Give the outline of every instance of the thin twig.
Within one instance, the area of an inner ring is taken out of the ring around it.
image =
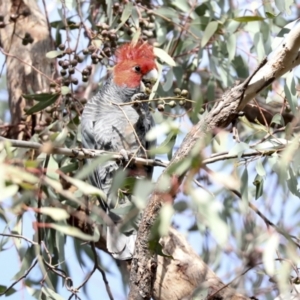
[[[73,148],[73,149],[54,147],[47,147],[48,149],[42,144],[36,142],[28,141],[24,141],[4,138],[0,136],[0,141],[5,141],[10,143],[12,147],[23,148],[34,149],[42,153],[61,154],[65,155],[69,157],[74,157],[79,159],[92,158],[98,157],[102,155],[111,155],[110,159],[115,160],[121,160],[119,161],[125,160],[123,156],[114,152],[109,152],[102,150],[89,149],[79,148]],[[165,162],[158,159],[147,159],[140,157],[133,157],[132,160],[134,163],[139,164],[153,166],[166,167],[168,164],[168,162]]]
[[[24,240],[34,245],[38,245],[38,243],[31,240],[21,235],[15,234],[10,234],[0,233],[0,236],[4,236],[14,238],[19,238]]]
[[[24,274],[25,275],[23,275],[7,288],[4,292],[0,293],[0,296],[5,294],[19,282],[23,279],[27,277],[27,276],[35,266],[36,265],[38,260],[36,259],[35,258],[34,262]]]
[[[97,251],[96,253],[95,243],[91,243],[91,247],[94,255],[95,263],[95,268],[101,273],[103,280],[104,281],[107,293],[110,299],[110,300],[114,300],[113,296],[111,292],[108,280],[107,280],[105,272],[102,269],[99,265]]]
[[[51,82],[55,83],[55,80],[54,80],[46,75],[46,74],[42,72],[34,66],[25,61],[14,55],[8,53],[4,51],[4,49],[0,47],[0,52],[1,52],[6,56],[11,57],[16,59],[22,63],[30,67],[42,76],[43,76],[49,80]]]

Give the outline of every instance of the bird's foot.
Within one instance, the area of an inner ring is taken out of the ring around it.
[[[128,161],[130,156],[131,156],[131,152],[124,149],[121,149],[119,153],[122,157],[124,159],[122,160]]]
[[[140,93],[134,94],[131,99],[131,102],[135,102],[139,100],[144,100],[148,99],[149,96],[145,93],[141,92]]]

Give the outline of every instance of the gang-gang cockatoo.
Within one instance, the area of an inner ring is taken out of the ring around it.
[[[82,147],[90,149],[95,149],[126,154],[131,153],[137,156],[145,156],[145,150],[149,149],[151,145],[146,140],[145,135],[154,125],[152,117],[147,102],[141,102],[138,107],[131,105],[117,105],[131,102],[133,98],[144,91],[145,87],[144,82],[156,82],[158,75],[153,47],[147,43],[139,42],[135,44],[131,43],[124,44],[115,52],[116,63],[109,78],[97,94],[88,101],[84,109],[81,120]],[[114,175],[118,169],[124,167],[126,162],[122,166],[115,161],[111,160],[97,167],[89,177],[91,184],[101,189],[107,196],[106,202],[101,200],[101,206],[117,226],[107,226],[107,250],[117,259],[123,260],[132,259],[137,231],[137,227],[132,225],[123,230],[117,225],[122,221],[121,217],[110,210],[117,208],[132,205],[132,195],[128,193],[119,194],[111,191]],[[146,177],[151,178],[153,169],[148,166],[142,167],[131,164],[126,168],[128,177]],[[92,159],[87,161],[92,164]]]

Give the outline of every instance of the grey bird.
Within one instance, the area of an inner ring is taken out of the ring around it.
[[[109,78],[97,94],[88,101],[81,117],[81,124],[82,146],[86,148],[121,153],[125,158],[129,152],[139,156],[145,156],[145,149],[149,150],[152,144],[146,141],[145,134],[155,125],[147,103],[142,101],[137,108],[132,105],[120,105],[130,101],[143,93],[145,87],[143,81],[152,82],[156,81],[158,76],[153,47],[146,43],[129,44],[122,46],[116,50],[116,63]],[[115,161],[111,160],[101,165],[97,166],[89,178],[91,184],[101,189],[107,195],[107,201],[100,201],[102,209],[107,213],[114,222],[115,226],[107,226],[107,234],[106,239],[108,251],[117,259],[123,260],[132,259],[137,231],[136,226],[128,226],[121,231],[118,224],[122,222],[122,217],[111,211],[117,207],[130,207],[132,203],[132,194],[125,193],[120,197],[111,189],[114,176],[122,166]],[[130,164],[127,169],[127,176],[134,177],[152,177],[153,168],[148,166],[140,167]],[[86,163],[94,163],[89,158]]]

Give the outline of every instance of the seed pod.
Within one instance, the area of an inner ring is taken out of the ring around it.
[[[186,101],[184,100],[180,100],[179,103],[180,106],[184,106],[186,103]]]
[[[78,60],[76,59],[72,59],[70,62],[70,64],[74,67],[78,64]]]
[[[183,97],[187,97],[189,93],[187,90],[183,89],[181,92],[181,96]]]
[[[90,54],[89,53],[89,49],[85,48],[87,49],[83,49],[83,51],[82,51],[84,55]]]
[[[76,56],[77,61],[80,63],[84,61],[84,56],[80,55],[81,56]]]
[[[106,37],[108,35],[108,31],[107,30],[103,30],[101,33],[102,37]]]
[[[175,88],[174,90],[174,94],[177,96],[180,96],[181,94],[181,90],[179,88]]]
[[[154,14],[150,15],[150,21],[154,22],[156,18]],[[149,15],[149,12],[148,13]]]
[[[67,71],[64,69],[63,68],[60,72],[61,76],[66,76],[67,75]]]
[[[71,75],[75,73],[75,69],[72,67],[68,69],[69,74],[71,74]]]
[[[92,53],[96,50],[96,47],[92,45],[91,44],[88,48],[88,50],[91,54]]]
[[[78,79],[76,78],[72,78],[71,80],[72,84],[77,85],[78,83]]]
[[[48,107],[44,110],[48,113],[50,113],[54,110],[53,109],[52,107]]]
[[[163,112],[164,110],[164,105],[163,104],[159,104],[157,107],[158,111]]]
[[[150,30],[154,29],[155,28],[155,24],[150,22],[148,23],[146,28]]]
[[[97,59],[98,58],[98,54],[97,53],[93,53],[91,56],[92,60]]]
[[[103,51],[107,56],[111,56],[111,49],[108,47],[106,47]]]
[[[67,54],[72,54],[73,52],[74,51],[70,48],[68,48],[64,50],[64,53]]]
[[[0,28],[5,28],[6,24],[2,21],[0,21]]]
[[[71,82],[69,78],[67,78],[64,80],[62,85],[65,86],[69,86]]]
[[[34,41],[35,40],[31,37],[28,38],[28,43],[32,44]]]
[[[61,65],[62,68],[64,69],[68,69],[69,65],[69,61],[65,60],[64,60]]]
[[[143,32],[143,36],[144,35],[148,37],[152,37],[154,35],[153,32],[154,31],[147,30],[143,30],[142,34]]]
[[[172,108],[174,108],[176,106],[176,102],[173,100],[169,102],[168,105]]]
[[[65,45],[63,44],[61,44],[57,47],[62,51],[66,50],[65,49]]]
[[[88,76],[84,76],[83,74],[82,79],[83,82],[88,82],[89,77]]]

